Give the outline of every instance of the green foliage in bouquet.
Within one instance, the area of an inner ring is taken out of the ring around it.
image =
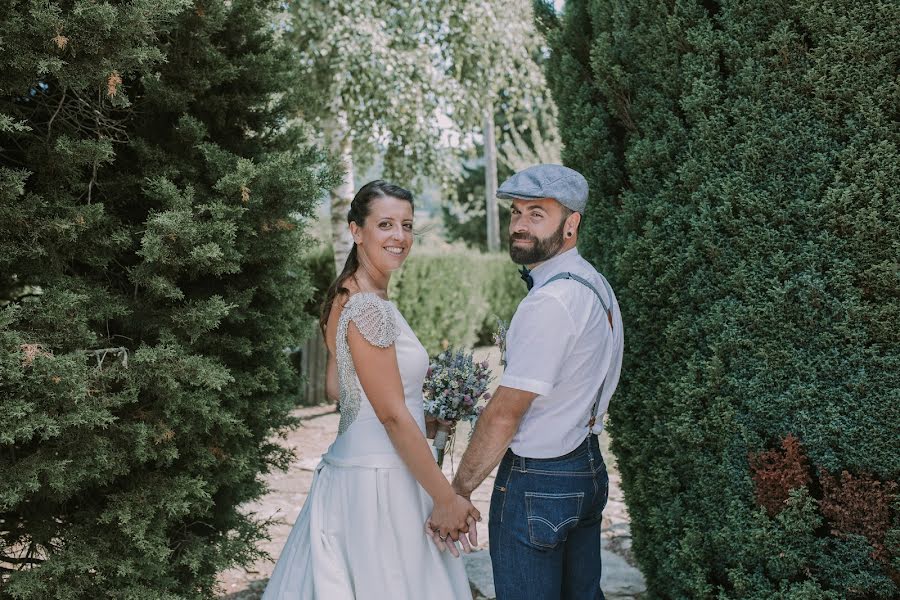
[[[12,2],[0,15],[0,445],[0,598],[21,600],[57,598],[212,598],[217,571],[253,559],[262,524],[236,509],[264,491],[258,474],[285,463],[289,456],[268,440],[273,432],[287,426],[299,378],[283,350],[304,337],[313,325],[302,309],[312,289],[299,258],[307,244],[301,222],[335,178],[319,154],[305,146],[306,132],[294,118],[302,102],[303,82],[296,80],[272,17],[279,4],[261,1],[77,2]]]
[[[610,405],[611,431],[633,527],[634,549],[654,598],[896,598],[900,593],[900,524],[898,495],[900,418],[900,130],[898,126],[900,7],[896,2],[825,0],[786,3],[696,1],[615,3],[568,0],[561,18],[543,1],[538,16],[553,48],[547,75],[559,106],[565,163],[584,172],[593,190],[583,231],[583,252],[612,279],[626,320],[626,359],[620,388]]]
[[[423,387],[425,413],[441,419],[456,421],[466,420],[473,424],[485,406],[478,404],[482,399],[489,400],[491,396],[487,391],[493,377],[487,361],[475,362],[473,352],[459,349],[449,348],[431,359]]]
[[[430,354],[436,354],[450,345],[465,348],[478,344],[490,344],[492,335],[497,326],[497,317],[508,322],[527,290],[507,254],[482,254],[468,250],[454,249],[446,252],[427,251],[419,253],[413,252],[402,269],[392,277],[390,296]]]

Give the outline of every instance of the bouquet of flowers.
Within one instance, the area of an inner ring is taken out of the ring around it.
[[[472,353],[450,348],[437,355],[431,362],[423,387],[425,412],[438,419],[438,427],[433,444],[437,452],[438,465],[442,465],[446,446],[456,422],[463,420],[474,422],[483,410],[477,403],[482,399],[488,400],[490,396],[487,389],[492,377],[487,362],[475,362]]]

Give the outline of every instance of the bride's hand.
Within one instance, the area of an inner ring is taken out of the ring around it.
[[[434,439],[437,431],[438,422],[438,418],[427,413],[426,412],[425,417],[426,439]]]
[[[450,435],[454,434],[457,421],[453,420],[445,420],[427,413],[425,415],[426,439],[434,439],[438,430],[438,425],[446,425],[449,429]]]
[[[460,555],[454,543],[467,536],[461,535],[468,533],[469,537],[462,542],[464,552],[471,552],[471,546],[477,545],[477,533],[475,529],[476,522],[481,519],[480,513],[469,500],[454,493],[453,497],[441,502],[436,502],[431,515],[426,523],[426,531],[441,551],[446,547],[455,557]]]
[[[459,556],[455,543],[449,537],[443,540],[440,537],[440,532],[434,529],[432,521],[429,519],[425,525],[425,532],[435,545],[441,552],[448,550],[455,556]],[[462,548],[463,553],[467,554],[473,552],[477,549],[478,542],[477,529],[477,523],[474,517],[470,516],[466,518],[469,525],[468,533],[459,536],[459,542]]]

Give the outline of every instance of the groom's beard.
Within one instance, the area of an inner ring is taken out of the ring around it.
[[[564,232],[565,220],[562,220],[556,232],[547,238],[541,239],[527,233],[511,234],[509,253],[513,263],[524,265],[541,263],[558,254],[564,242]],[[517,240],[529,240],[533,243],[529,246],[523,247],[515,246],[513,242]]]

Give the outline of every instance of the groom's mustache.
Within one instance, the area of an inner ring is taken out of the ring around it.
[[[510,234],[510,241],[515,241],[519,240],[537,242],[538,238],[535,236],[525,233],[520,233],[516,234]]]

